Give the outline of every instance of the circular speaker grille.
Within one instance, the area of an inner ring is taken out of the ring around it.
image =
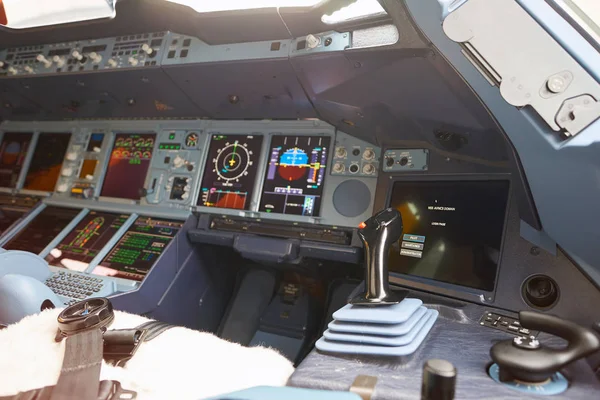
[[[371,193],[368,187],[363,182],[353,179],[342,182],[335,190],[333,197],[333,204],[338,213],[343,216],[351,218],[359,216],[366,211],[370,203]]]

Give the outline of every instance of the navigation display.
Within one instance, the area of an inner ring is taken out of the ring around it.
[[[148,169],[152,158],[156,134],[139,134],[124,133],[116,135],[101,193],[101,196],[135,200],[140,200],[140,190],[144,188],[145,181]]]
[[[49,206],[44,209],[11,239],[2,247],[8,250],[18,250],[27,251],[38,255],[75,217],[79,214],[80,210]]]
[[[63,133],[41,133],[38,137],[37,142],[26,177],[24,187],[25,189],[49,192],[53,191],[60,174],[64,157],[70,141],[71,135]]]
[[[444,282],[489,291],[494,291],[496,274],[499,263],[509,188],[509,182],[502,180],[487,181],[417,182],[398,181],[394,184],[389,205],[401,212],[404,226],[403,235],[397,248],[390,251],[389,268],[391,273],[409,274]]]
[[[330,137],[324,136],[273,136],[271,141],[269,162],[265,176],[259,211],[307,216],[319,216],[322,193],[330,147]]]
[[[15,188],[25,159],[28,152],[28,150],[32,137],[32,133],[5,133],[0,144],[0,187],[11,188]]]
[[[111,276],[135,280],[142,280],[181,228],[184,223],[177,221],[151,218],[147,217],[139,217],[111,251],[94,269],[92,273],[96,275]]]
[[[129,216],[109,213],[90,211],[60,243],[56,248],[52,249],[45,259],[51,265],[79,271],[84,271],[99,252],[122,226]]]
[[[263,136],[221,135],[212,135],[205,167],[198,204],[202,206],[248,210],[251,201],[257,170],[256,162],[259,157]]]

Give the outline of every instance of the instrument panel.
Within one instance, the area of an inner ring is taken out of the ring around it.
[[[54,206],[80,208],[108,208],[114,211],[162,216],[166,218],[185,218],[193,212],[336,226],[354,227],[371,213],[381,150],[372,145],[350,136],[321,121],[142,121],[109,121],[47,122],[42,123],[6,122],[1,125],[0,160],[0,192],[15,194],[33,194],[47,196],[45,203]],[[341,153],[350,153],[361,159],[361,169],[352,174],[353,168],[342,174],[332,168],[333,163],[339,164]]]

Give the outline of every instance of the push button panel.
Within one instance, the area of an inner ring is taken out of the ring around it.
[[[518,318],[515,318],[491,312],[485,312],[481,318],[479,324],[483,326],[499,330],[519,336],[536,337],[539,332],[530,330],[522,327]]]

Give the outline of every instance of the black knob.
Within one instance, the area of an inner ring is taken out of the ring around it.
[[[386,164],[388,167],[392,167],[394,164],[395,160],[392,158],[387,158],[386,163]]]
[[[406,157],[402,157],[400,160],[400,165],[403,166],[407,165],[408,161],[408,158]]]
[[[449,400],[454,399],[456,380],[456,369],[450,362],[439,359],[432,359],[424,363],[423,370],[421,392],[421,400]]]
[[[556,372],[567,365],[600,349],[600,340],[591,330],[573,323],[551,315],[528,311],[520,311],[519,316],[521,325],[530,330],[539,330],[563,338],[568,342],[565,348],[549,348],[545,347],[535,339],[518,337],[511,340],[502,341],[495,344],[491,349],[490,354],[493,360],[499,367],[499,377],[501,381],[519,380],[533,383],[545,381]]]
[[[397,304],[406,296],[406,292],[399,293],[390,291],[389,286],[388,257],[391,246],[400,239],[403,231],[403,224],[401,215],[395,208],[386,208],[359,225],[358,235],[363,243],[365,258],[365,280],[366,292],[359,294],[350,300],[350,304],[363,305],[374,305]]]

